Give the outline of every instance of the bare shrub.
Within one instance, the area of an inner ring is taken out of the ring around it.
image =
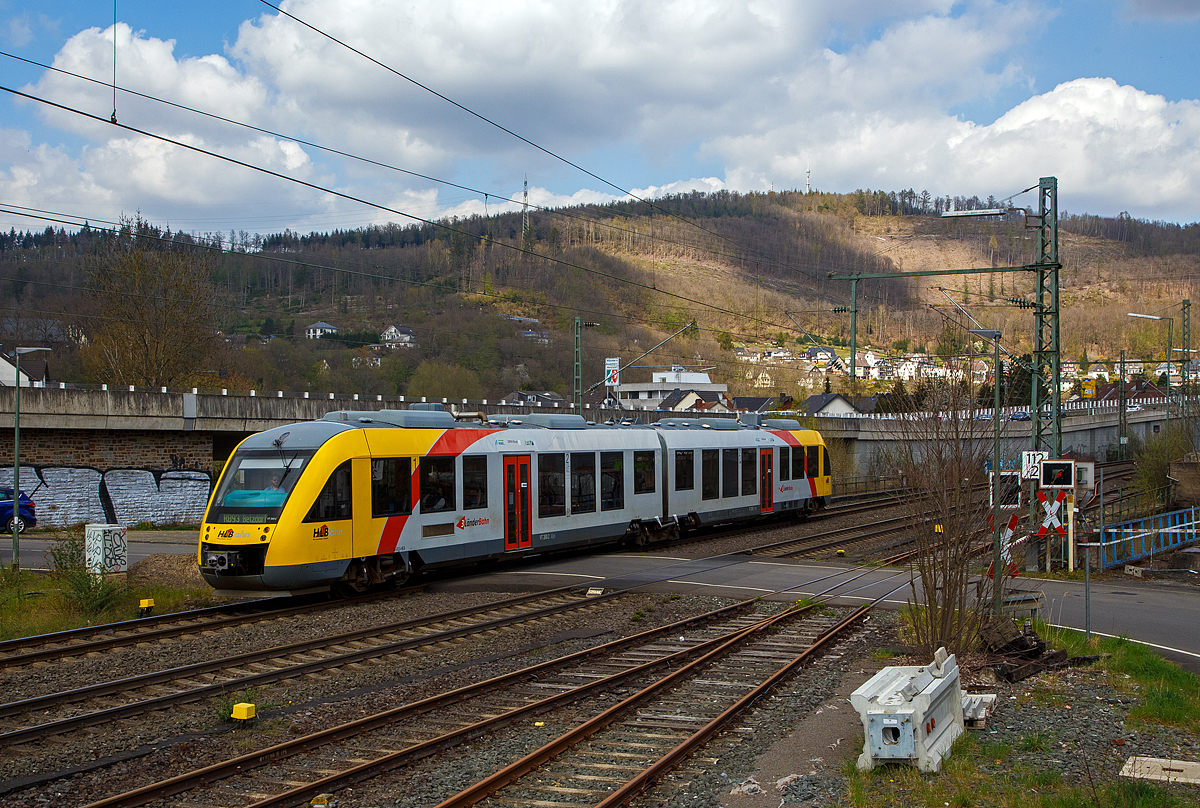
[[[924,411],[914,412],[911,406],[894,422],[900,439],[885,461],[892,471],[906,476],[911,493],[904,501],[917,549],[910,571],[913,577],[912,626],[916,642],[928,655],[942,645],[958,653],[969,649],[992,601],[992,580],[986,577],[972,579],[972,568],[986,570],[987,556],[980,557],[979,549],[990,544],[988,481],[986,465],[993,455],[992,420],[976,420],[976,392],[964,383],[945,383],[935,386],[926,399]]]

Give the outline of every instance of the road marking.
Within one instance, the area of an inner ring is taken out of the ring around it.
[[[715,584],[674,579],[670,579],[664,582],[689,586],[696,586],[718,588],[739,590],[757,592],[764,592],[771,593],[778,590],[741,586]]]
[[[542,575],[551,576],[574,577],[594,579],[603,579],[609,577],[617,577],[615,576],[604,576],[574,573],[560,572],[524,571],[506,571],[501,574],[516,575]]]
[[[626,558],[647,559],[660,560],[685,561],[702,560],[693,558],[677,557],[653,556],[638,554],[620,554],[618,555],[612,555],[607,557],[614,558]]]

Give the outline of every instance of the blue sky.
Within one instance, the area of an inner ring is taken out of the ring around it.
[[[449,0],[411,2],[292,0],[284,8],[430,87],[625,189],[646,195],[679,190],[803,188],[807,168],[817,190],[914,189],[944,195],[1008,196],[1049,174],[1059,177],[1061,209],[1185,222],[1200,221],[1200,0],[1125,0],[1062,3],[1046,0],[767,2],[599,0],[586,4]],[[620,198],[620,191],[547,156],[314,34],[260,2],[156,3],[117,0],[117,84],[364,157],[487,191],[488,199],[119,94],[119,122],[184,141],[317,185],[426,218],[496,211],[529,177],[531,200],[549,205]],[[406,219],[8,96],[0,99],[0,203],[57,211],[100,221],[135,212],[184,230],[319,230]],[[105,3],[0,0],[0,51],[108,81],[112,78],[113,6]],[[113,91],[0,57],[0,84],[108,118]],[[45,226],[35,221],[0,213],[3,229]]]

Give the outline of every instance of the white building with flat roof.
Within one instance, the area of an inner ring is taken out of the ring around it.
[[[657,409],[663,400],[676,391],[685,392],[689,391],[727,393],[728,385],[720,383],[713,383],[707,373],[686,371],[680,366],[673,366],[671,370],[652,373],[652,381],[648,383],[631,383],[619,385],[613,389],[622,409],[637,409],[646,410]]]

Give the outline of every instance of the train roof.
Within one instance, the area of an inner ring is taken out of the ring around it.
[[[763,419],[757,415],[742,416],[745,420],[712,417],[690,418],[666,418],[652,424],[642,424],[640,420],[610,421],[606,423],[589,422],[579,415],[570,413],[535,413],[523,415],[493,415],[485,417],[479,413],[470,413],[477,421],[460,420],[450,411],[429,409],[388,410],[341,410],[328,412],[321,421],[342,424],[352,428],[388,427],[445,429],[454,428],[534,428],[559,430],[633,428],[736,430],[762,428],[795,431],[804,429],[798,421],[791,419]]]

